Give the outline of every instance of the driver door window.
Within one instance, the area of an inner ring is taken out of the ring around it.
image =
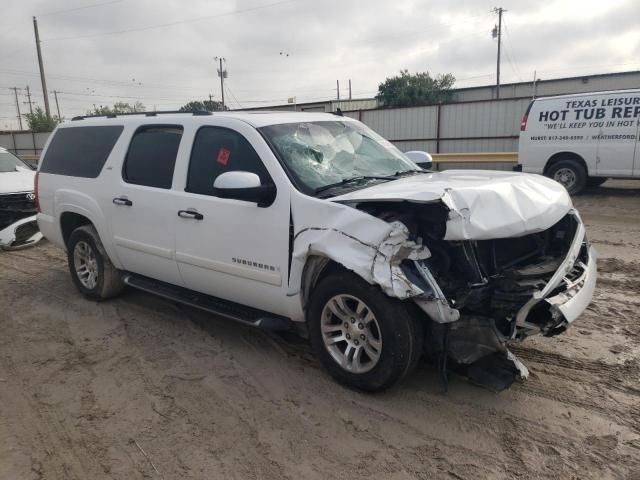
[[[192,148],[186,188],[186,192],[208,195],[214,195],[213,187],[215,180],[220,174],[231,171],[245,171],[257,174],[263,184],[272,183],[268,173],[256,151],[242,135],[232,130],[221,127],[203,127],[197,132]]]

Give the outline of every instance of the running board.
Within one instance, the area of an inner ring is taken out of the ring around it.
[[[123,279],[124,283],[133,288],[159,296],[169,300],[194,307],[238,322],[268,331],[284,331],[289,329],[291,325],[291,319],[281,316],[226,300],[204,294],[185,288],[177,286],[132,273],[126,273]]]

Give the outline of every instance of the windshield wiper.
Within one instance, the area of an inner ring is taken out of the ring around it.
[[[374,179],[383,180],[392,180],[397,177],[389,176],[356,176],[354,177],[346,178],[339,182],[322,186],[315,189],[313,194],[317,194],[330,189],[354,183],[360,183],[369,180],[376,180]]]

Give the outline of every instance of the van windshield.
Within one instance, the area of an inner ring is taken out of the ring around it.
[[[360,123],[348,121],[320,121],[316,122],[293,123],[273,125],[261,128],[260,130],[284,163],[285,167],[304,193],[313,194],[346,186],[362,185],[363,188],[372,181],[388,181],[406,173],[422,170],[389,142]]]
[[[17,171],[21,168],[26,170],[30,170],[30,168],[20,160],[12,154],[8,152],[4,152],[0,151],[0,173],[4,173]]]

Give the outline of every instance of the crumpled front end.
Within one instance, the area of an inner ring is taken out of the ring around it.
[[[37,223],[36,216],[35,196],[30,192],[4,194],[0,195],[0,248],[7,250],[18,249],[28,247],[33,245],[40,241],[43,237],[39,230]]]
[[[425,242],[432,252],[439,251],[439,255],[406,267],[414,269],[422,278],[424,284],[432,287],[432,293],[413,299],[431,318],[429,346],[435,356],[445,355],[459,365],[464,365],[468,376],[475,381],[498,390],[508,387],[516,377],[525,378],[528,374],[526,369],[507,348],[509,343],[522,340],[533,334],[552,336],[563,332],[586,309],[593,295],[597,275],[595,250],[588,244],[583,223],[575,210],[570,210],[563,218],[549,229],[515,238],[448,242],[427,238]],[[448,308],[458,312],[458,318],[442,315]],[[434,312],[434,301],[440,308]]]
[[[376,284],[389,296],[416,303],[426,314],[426,353],[439,363],[444,377],[449,362],[462,367],[473,381],[500,390],[507,387],[517,378],[527,378],[527,369],[508,349],[508,345],[536,334],[551,336],[561,333],[583,312],[591,300],[595,286],[596,270],[595,252],[587,241],[583,224],[565,192],[556,194],[562,202],[553,205],[552,214],[546,217],[540,209],[531,222],[525,210],[510,205],[510,218],[491,219],[501,215],[498,199],[491,197],[492,211],[482,210],[481,216],[475,213],[484,201],[481,195],[463,197],[447,190],[440,199],[420,202],[383,199],[341,199],[339,203],[308,200],[301,209],[292,208],[292,248],[289,295],[300,295],[303,307],[310,295],[317,277],[328,262],[333,261],[356,273],[371,284]],[[523,183],[519,197],[511,192],[510,196],[522,199],[534,196],[522,194],[527,185]],[[498,228],[496,236],[490,236],[492,226]],[[501,200],[507,206],[508,198]]]

